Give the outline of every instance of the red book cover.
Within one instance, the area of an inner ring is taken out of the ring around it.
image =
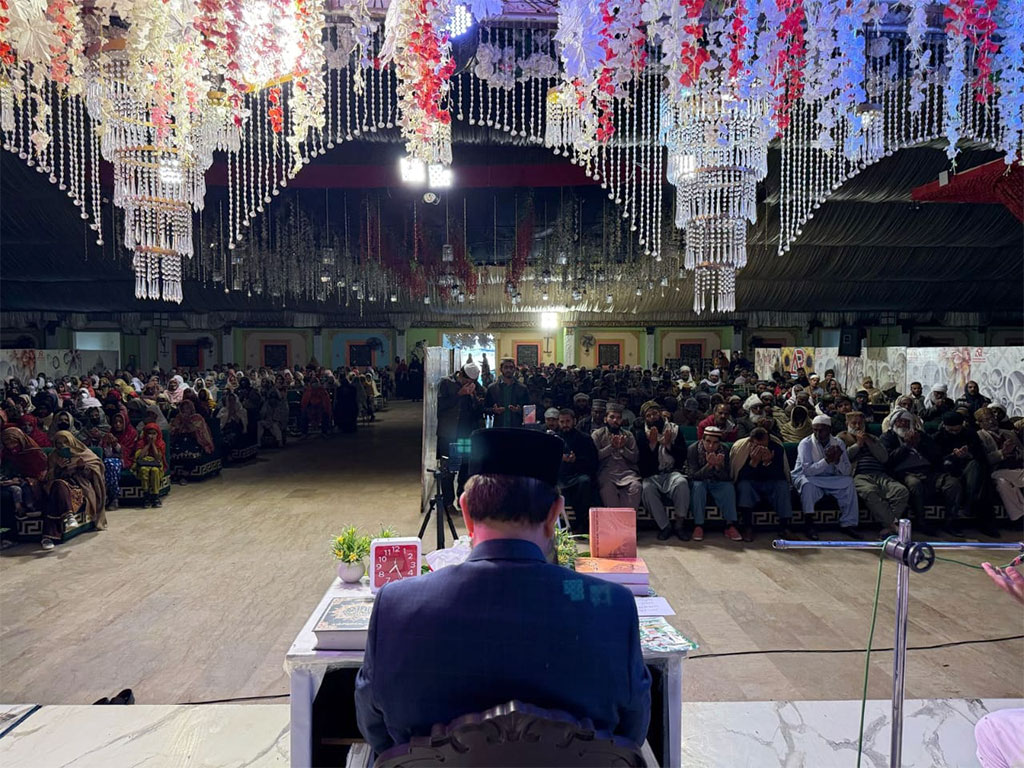
[[[576,560],[575,568],[577,572],[591,575],[620,584],[647,584],[649,580],[649,573],[645,562],[639,558],[621,558],[617,559],[605,558],[581,557]]]
[[[591,555],[596,558],[637,558],[636,513],[632,508],[595,508],[590,508],[590,533]]]

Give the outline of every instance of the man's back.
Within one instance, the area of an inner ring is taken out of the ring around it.
[[[378,753],[415,735],[428,735],[432,726],[515,699],[546,708],[562,709],[579,718],[591,718],[597,728],[609,730],[642,744],[648,727],[650,678],[642,660],[634,599],[625,588],[546,563],[537,545],[516,538],[486,541],[475,547],[468,562],[430,575],[389,585],[378,596],[371,623],[364,665],[357,680],[356,701],[360,729]]]

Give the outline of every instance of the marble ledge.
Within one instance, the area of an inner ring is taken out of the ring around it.
[[[286,768],[289,764],[289,705],[221,705],[45,706],[0,739],[0,764],[6,768],[108,768],[112,766],[188,766],[192,768]]]
[[[6,768],[108,768],[112,766],[187,766],[191,768],[275,768],[289,765],[289,705],[229,704],[223,705],[43,706],[0,739],[0,764]],[[859,701],[757,701],[753,702],[688,702],[683,704],[683,765],[704,768],[769,768],[852,768],[856,765]],[[1024,706],[1024,699],[930,699],[905,702],[903,768],[976,768],[974,724],[989,711]],[[887,768],[889,764],[889,701],[868,701],[863,768]],[[0,723],[5,714],[30,712],[32,706],[0,706]],[[370,755],[350,755],[350,765],[368,764]]]
[[[683,704],[684,743],[682,765],[706,768],[733,768],[779,766],[787,768],[855,768],[857,760],[860,701],[771,701],[767,702],[692,702]],[[925,699],[905,701],[902,761],[903,768],[978,768],[975,751],[974,724],[987,713],[1000,709],[1024,707],[1024,699]],[[891,701],[871,700],[866,703],[863,767],[868,768],[889,768]]]

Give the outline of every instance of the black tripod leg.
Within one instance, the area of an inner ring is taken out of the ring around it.
[[[425,516],[422,524],[418,534],[418,538],[422,539],[423,535],[429,523],[431,514],[434,510],[434,500],[432,500]]]
[[[452,535],[453,543],[458,540],[458,535],[452,516],[446,512],[445,515],[451,531]]]

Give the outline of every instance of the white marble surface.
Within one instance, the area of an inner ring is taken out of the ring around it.
[[[780,766],[787,768],[854,768],[856,764],[860,701],[771,701],[767,702],[683,702],[684,739],[682,765],[704,768],[730,768]],[[989,711],[1024,706],[1024,699],[936,699],[905,701],[902,764],[904,768],[971,768],[979,765],[975,753],[974,724]],[[863,767],[868,768],[889,768],[891,701],[868,701],[866,710]]]
[[[191,706],[45,706],[0,739],[0,764],[5,768],[105,768],[116,767],[263,768],[289,765],[289,705],[232,704]],[[771,768],[853,768],[856,764],[859,701],[693,702],[683,703],[683,765],[699,768]],[[907,700],[905,712],[903,768],[976,768],[974,725],[986,712],[1012,707],[1024,707],[1024,699]],[[889,701],[869,701],[866,714],[864,768],[887,768],[889,763]],[[0,705],[0,716],[28,709],[30,705]]]
[[[0,735],[16,724],[33,710],[38,705],[30,704],[0,704]]]
[[[221,705],[45,706],[0,740],[0,764],[5,768],[124,768],[142,766],[157,768],[189,767],[194,768],[283,768],[289,765],[288,733],[289,709],[287,704],[259,705]]]

